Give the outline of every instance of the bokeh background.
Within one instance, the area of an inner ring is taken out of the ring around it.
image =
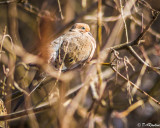
[[[0,3],[0,96],[4,103],[0,109],[1,116],[6,115],[3,110],[6,108],[8,114],[13,114],[20,111],[26,111],[22,116],[17,114],[12,120],[10,115],[6,123],[0,122],[0,127],[21,128],[83,128],[126,128],[147,127],[157,125],[160,127],[160,102],[155,102],[155,100],[160,101],[160,74],[159,70],[160,64],[160,16],[158,16],[142,38],[138,40],[138,45],[132,46],[137,55],[143,59],[144,63],[140,62],[134,56],[125,46],[120,49],[114,49],[114,46],[118,46],[123,43],[135,40],[143,32],[145,28],[160,10],[160,0],[67,0],[1,0]],[[97,49],[91,62],[82,68],[60,73],[56,71],[53,67],[46,64],[47,48],[51,41],[69,30],[72,25],[77,22],[81,22],[89,24],[91,32],[97,43]],[[42,107],[37,113],[33,110],[37,107]],[[38,55],[41,53],[43,54],[42,58]],[[135,85],[140,88],[135,89]],[[125,78],[120,77],[123,75]],[[27,111],[30,107],[30,111]]]

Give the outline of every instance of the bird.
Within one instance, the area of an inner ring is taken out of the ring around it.
[[[56,69],[64,71],[73,69],[79,66],[83,66],[86,62],[89,62],[92,58],[94,54],[96,47],[96,42],[94,38],[90,32],[90,28],[88,24],[82,23],[75,23],[68,32],[60,36],[56,39],[50,42],[48,49],[49,56],[48,63],[54,66]]]
[[[90,28],[88,24],[82,23],[75,23],[68,32],[60,36],[56,39],[46,44],[42,45],[41,50],[41,51],[39,54],[39,56],[43,59],[49,64],[51,65],[58,70],[66,71],[71,70],[75,68],[80,66],[84,66],[86,62],[89,62],[92,58],[94,54],[96,47],[96,42],[94,38],[90,32]],[[14,109],[15,112],[19,106],[20,106],[22,102],[23,104],[24,98],[23,96],[18,102]],[[29,84],[29,87],[32,86],[32,82],[30,86]],[[42,79],[44,78],[39,78]]]

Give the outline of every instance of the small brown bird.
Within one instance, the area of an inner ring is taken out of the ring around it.
[[[94,52],[96,48],[96,42],[91,33],[90,32],[90,28],[87,24],[81,23],[77,23],[72,26],[72,27],[66,34],[62,35],[56,39],[52,41],[49,45],[47,44],[43,44],[41,47],[39,44],[40,50],[40,54],[38,55],[44,59],[44,61],[48,61],[48,63],[52,65],[57,69],[59,70],[60,69],[64,71],[72,69],[77,67],[81,65],[83,66],[86,63],[84,62],[89,62],[93,56]],[[17,104],[14,109],[14,112],[24,100],[24,97],[22,97]]]
[[[84,62],[89,62],[93,56],[96,46],[96,42],[91,33],[90,32],[90,28],[87,24],[81,23],[77,23],[72,26],[72,27],[67,33],[59,37],[50,43],[49,52],[49,58],[48,63],[52,64],[56,69],[60,69],[63,70],[63,71],[72,69],[77,67],[78,66],[83,65],[86,63]]]

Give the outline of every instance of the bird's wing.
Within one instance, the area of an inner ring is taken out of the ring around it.
[[[96,42],[91,33],[89,33],[91,32],[87,33],[89,38],[90,38],[91,42],[90,42],[92,46],[92,49],[88,58],[87,57],[87,62],[89,62],[92,58],[94,54],[96,47]],[[91,34],[91,35],[90,36],[90,34]]]
[[[61,36],[59,37],[53,41],[51,42],[50,47],[50,51],[51,55],[49,61],[53,61],[51,62],[55,61],[56,57],[57,58],[59,48],[60,48],[63,42],[63,36]]]

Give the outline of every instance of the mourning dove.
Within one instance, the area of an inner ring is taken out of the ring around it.
[[[91,33],[90,32],[90,28],[87,24],[81,23],[75,23],[67,33],[62,35],[56,39],[52,41],[49,45],[43,45],[42,50],[40,56],[46,61],[50,64],[54,66],[56,69],[64,71],[72,69],[82,65],[82,67],[85,63],[90,61],[93,56],[94,52],[96,48],[96,42]],[[19,102],[14,109],[14,111],[16,110],[24,99],[23,97]]]
[[[56,69],[67,70],[69,70],[77,67],[78,66],[82,65],[86,62],[89,62],[93,56],[94,52],[96,48],[96,42],[91,33],[90,32],[90,28],[87,24],[83,23],[75,23],[71,28],[66,34],[62,35],[50,43],[49,52],[49,58],[48,63],[52,64]]]

